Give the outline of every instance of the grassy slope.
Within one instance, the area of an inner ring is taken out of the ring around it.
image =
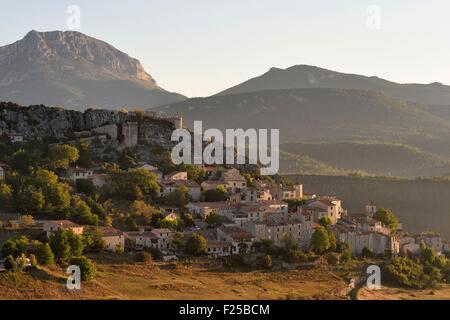
[[[310,270],[301,270],[265,272],[261,271],[243,272],[231,272],[215,266],[196,264],[187,265],[179,264],[173,269],[170,264],[160,263],[156,266],[146,266],[140,263],[135,263],[127,256],[118,256],[109,254],[95,255],[98,271],[98,276],[94,281],[82,285],[82,293],[69,293],[64,290],[64,274],[59,270],[43,270],[33,271],[30,275],[25,273],[12,275],[0,274],[0,299],[164,299],[198,299],[203,300],[214,299],[227,300],[236,299],[240,300],[255,299],[296,299],[343,298],[337,295],[345,286],[345,282],[335,275],[329,268],[325,266]]]
[[[450,160],[444,157],[432,154],[411,146],[391,143],[373,142],[346,142],[324,143],[295,143],[282,145],[280,149],[294,155],[306,156],[324,163],[326,165],[341,168],[345,170],[361,170],[375,175],[398,176],[408,177],[448,175],[450,172]],[[330,175],[327,171],[323,171],[316,174]],[[308,174],[312,174],[307,171],[297,171],[297,173]],[[295,172],[291,170],[284,172]]]
[[[332,166],[321,161],[319,161],[307,155],[303,155],[287,152],[280,149],[280,174],[292,174],[301,173],[306,174],[339,175],[346,175],[351,172],[348,170],[340,169]]]
[[[289,90],[273,90],[203,98],[196,98],[155,109],[168,114],[183,115],[187,126],[191,127],[194,120],[203,120],[203,128],[279,128],[281,143],[305,141],[376,141],[394,142],[414,145],[429,151],[449,154],[450,144],[447,138],[450,133],[450,122],[425,110],[424,106],[390,98],[381,94],[363,91],[331,89],[293,89]]]
[[[430,289],[424,290],[416,290],[399,288],[387,287],[382,287],[381,290],[370,291],[365,288],[359,291],[359,299],[362,300],[450,300],[450,285],[442,285],[440,288],[431,290]]]
[[[0,300],[43,299],[82,300],[86,299],[155,300],[187,299],[200,300],[216,299],[221,300],[244,300],[253,299],[257,300],[292,299],[348,299],[348,286],[344,280],[359,274],[367,262],[356,260],[349,264],[333,267],[322,263],[309,270],[232,272],[211,263],[195,262],[188,264],[179,264],[157,263],[150,267],[134,261],[129,255],[118,255],[103,253],[90,256],[96,261],[98,272],[96,279],[88,283],[82,283],[82,292],[68,292],[65,288],[66,276],[60,268],[44,268],[26,273],[0,274]],[[428,291],[409,290],[389,288],[380,292],[360,291],[359,299],[397,299],[400,294],[402,299],[450,299],[450,288],[448,285],[434,291],[434,295],[430,295]]]

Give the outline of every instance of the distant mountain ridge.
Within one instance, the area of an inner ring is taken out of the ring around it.
[[[48,105],[55,105],[75,109],[85,109],[91,107],[100,107],[117,108],[127,106],[152,107],[182,100],[186,98],[179,94],[168,92],[158,86],[154,78],[146,72],[140,62],[103,41],[85,35],[79,32],[68,31],[38,32],[33,30],[22,39],[12,44],[0,47],[0,101],[12,101],[26,105],[42,103]]]
[[[402,84],[386,80],[376,77],[370,77],[354,74],[342,73],[313,66],[305,65],[296,65],[286,69],[272,68],[267,72],[260,76],[256,77],[216,94],[222,95],[269,90],[309,88],[325,88],[348,89],[361,90],[379,92],[391,97],[398,99],[426,104],[439,105],[450,105],[450,86],[444,85],[440,83],[422,84]]]

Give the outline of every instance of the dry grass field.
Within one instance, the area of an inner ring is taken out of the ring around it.
[[[359,299],[364,300],[450,300],[450,285],[443,285],[436,289],[417,290],[398,288],[387,287],[383,287],[379,290],[375,291],[370,291],[366,289],[360,290],[359,295]]]
[[[240,300],[257,299],[261,300],[282,299],[348,299],[347,278],[355,269],[360,267],[358,263],[346,268],[329,266],[325,264],[320,264],[311,269],[270,271],[252,271],[224,269],[220,264],[207,260],[173,263],[156,262],[151,265],[135,262],[133,257],[126,255],[98,254],[90,257],[96,261],[98,272],[96,279],[82,285],[81,292],[70,292],[65,289],[66,276],[64,270],[54,267],[13,274],[5,273],[0,274],[0,300],[8,299],[93,300],[101,299],[140,300],[169,300],[174,299],[187,300],[191,299],[208,300],[212,299],[225,300],[236,299]],[[450,287],[446,286],[430,294],[430,290],[420,291],[412,291],[403,289],[387,288],[372,293],[362,288],[359,293],[359,299],[450,299]]]
[[[347,284],[341,279],[327,266],[320,266],[311,270],[259,271],[235,271],[224,269],[216,264],[203,261],[187,263],[156,263],[149,265],[134,262],[129,256],[122,256],[103,254],[95,257],[98,271],[96,279],[88,283],[83,283],[81,292],[72,293],[65,290],[65,282],[66,276],[62,270],[54,268],[50,269],[43,268],[25,273],[10,274],[6,273],[0,274],[0,299],[155,299],[205,299],[218,299],[222,300],[241,299],[344,299],[339,294]]]

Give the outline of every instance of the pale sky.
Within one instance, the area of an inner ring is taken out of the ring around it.
[[[294,0],[129,0],[125,1],[99,0],[67,0],[12,1],[0,0],[0,46],[17,41],[32,29],[40,31],[68,30],[66,9],[70,5],[78,5],[81,10],[81,32],[107,42],[141,61],[145,68],[163,88],[190,96],[209,96],[265,72],[271,67],[285,68],[297,64],[310,64],[343,72],[373,75],[399,82],[416,82],[421,83],[442,82],[450,85],[450,0],[340,0],[316,0],[312,1]],[[377,5],[381,13],[380,30],[370,29],[367,24],[368,17],[367,8],[372,5]]]

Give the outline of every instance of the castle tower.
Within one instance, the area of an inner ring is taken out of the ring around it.
[[[375,203],[374,202],[370,202],[370,203],[366,205],[366,212],[368,216],[372,217],[377,211],[377,207]]]
[[[122,144],[126,147],[132,147],[137,145],[138,143],[138,123],[134,122],[127,122],[122,125],[122,130],[123,140]]]

